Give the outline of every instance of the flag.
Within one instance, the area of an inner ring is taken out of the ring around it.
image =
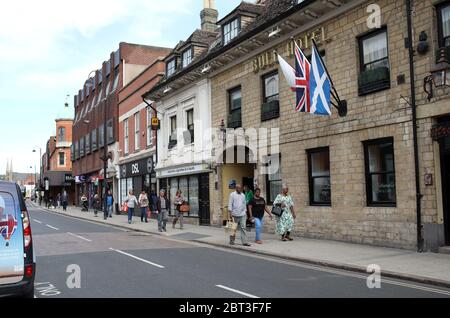
[[[296,104],[295,111],[300,112],[311,113],[317,115],[331,115],[331,82],[315,45],[313,46],[311,62],[309,62],[302,50],[298,46],[295,42],[295,69],[290,66],[279,54],[278,58],[282,72],[292,90],[296,92]]]

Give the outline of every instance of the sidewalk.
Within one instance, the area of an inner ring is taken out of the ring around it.
[[[164,236],[175,239],[192,241],[224,248],[239,250],[269,256],[312,264],[366,273],[367,266],[374,264],[379,265],[382,271],[382,276],[408,280],[420,283],[425,283],[450,288],[450,255],[430,253],[418,253],[406,250],[378,247],[333,241],[298,238],[292,242],[281,242],[276,235],[263,234],[264,244],[260,245],[254,244],[250,247],[239,246],[240,240],[238,236],[236,240],[237,245],[231,247],[228,243],[229,238],[222,228],[208,227],[186,224],[181,231],[178,224],[176,231],[172,229],[170,221],[167,226],[167,233],[159,233],[156,220],[149,220],[149,223],[142,223],[138,217],[133,217],[133,224],[128,224],[126,215],[115,215],[107,220],[102,219],[104,215],[100,212],[98,217],[94,217],[94,212],[81,212],[80,208],[69,207],[65,213],[62,209],[46,210],[58,214],[114,226],[129,230],[149,233]],[[254,241],[255,235],[253,228],[252,232],[248,233],[250,241]]]

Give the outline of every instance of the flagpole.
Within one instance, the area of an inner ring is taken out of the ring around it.
[[[314,46],[318,54],[320,60],[327,74],[330,81],[332,90],[331,93],[336,100],[339,106],[338,108],[337,106],[333,104],[338,110],[341,117],[345,117],[347,113],[347,102],[344,100],[343,102],[340,98],[330,74],[323,60],[321,55],[317,48],[317,45],[314,39],[311,39]]]

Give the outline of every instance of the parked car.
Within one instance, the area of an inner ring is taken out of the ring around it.
[[[33,244],[30,220],[26,205],[20,188],[17,184],[0,181],[0,285],[0,297],[6,296],[34,298],[34,284],[36,265],[35,256],[33,250]]]

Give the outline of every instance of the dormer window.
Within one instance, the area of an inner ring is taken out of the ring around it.
[[[194,49],[190,48],[183,52],[182,57],[182,64],[183,68],[185,68],[192,62],[193,56],[193,50]]]
[[[240,19],[239,17],[228,23],[223,26],[223,33],[224,45],[227,45],[232,40],[237,37],[240,31]]]
[[[175,58],[167,62],[166,73],[167,77],[169,77],[175,73],[176,69],[176,60]]]

